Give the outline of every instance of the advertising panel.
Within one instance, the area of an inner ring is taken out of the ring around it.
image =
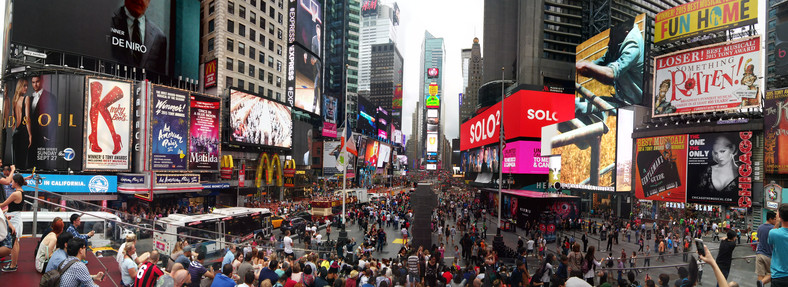
[[[755,37],[735,42],[728,42],[670,54],[655,58],[653,117],[660,117],[681,114],[738,109],[752,107],[760,107],[761,95],[759,76],[754,73],[761,71],[760,44],[760,37]]]
[[[498,148],[497,144],[492,146],[482,147],[468,151],[466,157],[467,158],[464,163],[464,167],[465,171],[470,172],[481,173],[498,172],[500,164],[498,160]],[[509,172],[509,168],[506,166],[504,172]],[[516,173],[513,168],[511,173]]]
[[[364,134],[371,135],[377,135],[377,131],[376,120],[375,116],[377,115],[376,106],[373,106],[371,102],[362,96],[358,96],[358,108],[359,112],[357,116],[357,126],[360,131]]]
[[[9,80],[5,82],[5,92],[3,96],[3,140],[4,144],[3,161],[5,165],[15,165],[17,170],[28,170],[34,167],[45,170],[81,170],[83,159],[83,143],[84,97],[71,95],[84,95],[84,76],[60,75],[43,75]],[[29,121],[23,119],[29,117]]]
[[[670,43],[690,37],[754,24],[758,22],[758,1],[752,0],[731,0],[709,1],[696,0],[658,13],[655,20],[655,35],[654,40],[656,44]]]
[[[214,59],[206,63],[204,67],[204,88],[211,88],[217,86],[217,78],[218,60]]]
[[[427,147],[426,145],[427,152],[437,152],[438,150],[438,134],[436,133],[427,133]]]
[[[397,155],[397,161],[398,161],[400,166],[403,167],[407,167],[408,165],[408,160],[407,155]]]
[[[365,155],[364,160],[365,166],[377,166],[379,151],[379,142],[371,139],[366,141],[366,147],[364,153]]]
[[[771,90],[767,91],[765,97],[764,127],[765,137],[764,152],[766,173],[771,173],[788,174],[788,149],[781,150],[781,147],[788,147],[788,87],[783,89]]]
[[[392,150],[390,145],[385,144],[381,143],[379,146],[379,154],[378,158],[377,167],[380,168],[385,167],[385,165],[391,161],[391,152]]]
[[[311,165],[311,148],[313,140],[313,129],[311,124],[297,120],[293,122],[293,157],[297,165]]]
[[[331,176],[335,174],[340,173],[340,171],[337,167],[337,157],[340,151],[341,145],[339,141],[327,141],[323,143],[323,176]]]
[[[86,82],[86,97],[90,100],[85,102],[85,108],[86,114],[85,118],[84,141],[85,151],[84,170],[105,170],[124,171],[130,169],[131,162],[130,158],[131,134],[132,97],[131,93],[132,83],[125,81],[119,81],[87,77]]]
[[[563,94],[546,92],[521,90],[503,100],[505,107],[504,119],[506,140],[521,137],[542,137],[541,131],[543,126],[570,120],[574,118],[574,96],[570,94]],[[462,124],[460,131],[460,150],[466,150],[481,146],[497,143],[499,139],[500,125],[500,104],[495,104],[480,114]]]
[[[428,78],[437,78],[439,75],[439,69],[437,68],[428,68],[427,73]]]
[[[548,158],[541,156],[540,146],[540,142],[532,141],[518,141],[514,142],[506,143],[503,155],[503,173],[526,174],[548,174],[549,172]]]
[[[152,85],[152,102],[150,106],[151,110],[151,170],[185,170],[187,163],[187,156],[188,152],[187,148],[189,135],[189,120],[186,119],[189,114],[189,92],[157,85]]]
[[[595,100],[602,100],[614,107],[620,107],[643,103],[644,76],[645,62],[648,43],[645,42],[645,25],[647,18],[645,14],[641,14],[633,18],[619,24],[592,37],[576,47],[576,82],[579,86],[576,90],[575,108],[576,116],[593,112],[600,109],[589,101],[595,96],[601,98]]]
[[[427,109],[427,118],[438,118],[439,113],[438,109]]]
[[[567,144],[562,146],[552,146],[551,154],[561,156],[560,185],[565,188],[610,191],[614,191],[614,181],[613,172],[616,160],[616,143],[617,117],[615,111],[597,112],[578,118],[585,126],[577,127],[571,122],[558,123],[559,136],[569,137]],[[591,175],[592,155],[592,145],[598,145],[599,153],[597,169],[599,174],[595,176]],[[579,134],[591,134],[595,136],[575,136]],[[596,177],[598,182],[593,182],[592,177]],[[601,137],[601,141],[597,138]]]
[[[323,127],[321,132],[322,136],[335,138],[337,135],[337,114],[338,102],[337,98],[331,96],[323,95]]]
[[[402,135],[403,137],[402,131],[398,129],[396,129],[392,131],[392,141],[396,144],[404,144],[402,140]]]
[[[617,144],[616,155],[616,192],[627,192],[631,191],[632,185],[632,152],[633,143],[632,134],[634,130],[634,111],[626,108],[618,109],[617,137],[616,146]]]
[[[437,164],[431,163],[430,164],[426,164],[425,167],[426,170],[437,170]]]
[[[754,178],[758,163],[753,160],[754,142],[753,131],[743,131],[739,132],[694,134],[689,134],[689,140],[687,162],[687,173],[692,176],[687,176],[687,202],[691,203],[731,205],[743,208],[749,208],[752,204],[752,195]]]
[[[239,143],[258,145],[264,145],[285,148],[292,148],[292,139],[293,125],[290,107],[271,100],[266,99],[237,90],[230,90],[230,120],[229,127],[232,132],[231,141]]]
[[[635,139],[635,161],[636,165],[635,180],[635,194],[638,199],[666,201],[673,202],[684,202],[686,193],[687,158],[688,142],[687,135],[674,135]]]
[[[288,44],[298,43],[320,58],[322,57],[322,38],[323,18],[322,1],[314,0],[290,0],[288,16],[289,21],[288,28]]]
[[[392,103],[392,108],[395,110],[400,110],[402,109],[403,91],[402,84],[398,84],[395,86]]]
[[[400,14],[400,10],[397,3],[395,1],[394,6],[394,12],[393,19],[392,21],[395,26],[399,25]]]
[[[192,94],[190,98],[190,122],[189,145],[189,170],[217,170],[219,166],[220,142],[221,139],[219,135],[221,128],[220,116],[221,114],[221,102],[219,98]]]
[[[65,193],[89,193],[94,194],[117,193],[117,176],[111,175],[75,175],[71,174],[67,175],[55,174],[39,174],[44,178],[37,187],[50,192]],[[27,185],[22,187],[24,191],[35,191],[34,186]],[[30,174],[23,174],[25,177],[30,176]]]
[[[314,114],[320,115],[322,78],[321,77],[322,65],[318,58],[302,49],[301,47],[295,46],[295,58],[289,61],[295,61],[294,67],[295,69],[294,76],[288,75],[288,89],[294,93],[294,106],[298,108]]]
[[[378,136],[384,139],[389,139],[389,135],[390,127],[389,129],[391,118],[385,108],[378,107],[376,112],[377,116],[377,124],[376,122],[377,134]]]
[[[362,3],[361,8],[362,16],[366,16],[377,15],[378,11],[378,0],[364,0]]]
[[[775,63],[774,74],[780,76],[784,76],[788,74],[788,22],[784,22],[777,25],[774,32],[775,34],[775,47],[773,51],[773,54],[768,57],[775,57]],[[778,23],[782,21],[778,21]]]

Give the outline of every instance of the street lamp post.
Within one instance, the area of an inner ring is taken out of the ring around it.
[[[499,190],[498,203],[498,231],[500,232],[501,227],[502,197],[502,184],[503,178],[502,174],[503,166],[503,151],[505,143],[504,132],[504,102],[505,76],[504,67],[502,67],[502,79],[501,83],[502,87],[501,92],[501,111],[499,121],[500,128],[499,135],[499,165],[500,163],[499,171],[498,192]]]

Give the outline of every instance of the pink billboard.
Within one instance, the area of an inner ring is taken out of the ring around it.
[[[503,154],[503,173],[528,174],[548,174],[549,171],[548,158],[539,156],[541,155],[541,143],[536,141],[515,141],[506,144]]]

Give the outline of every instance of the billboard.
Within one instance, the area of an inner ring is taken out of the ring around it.
[[[221,125],[220,117],[221,113],[221,102],[219,98],[201,95],[192,94],[190,97],[190,105],[189,160],[189,170],[211,170],[216,171],[219,167],[220,143],[221,139],[220,135]]]
[[[362,16],[366,16],[377,15],[378,11],[378,0],[364,0],[361,5],[361,10]]]
[[[313,140],[313,132],[312,125],[306,122],[295,120],[293,123],[293,158],[297,165],[303,165],[310,166],[312,162],[311,148]]]
[[[760,107],[761,95],[759,76],[754,73],[761,71],[760,42],[760,37],[753,37],[739,41],[722,43],[656,57],[654,61],[654,93],[653,116],[657,117],[713,111],[720,111],[753,107]]]
[[[384,139],[389,139],[390,126],[391,122],[391,118],[388,112],[385,108],[378,107],[376,112],[377,116],[376,117],[377,121],[376,125],[377,131],[378,136]]]
[[[62,75],[44,75],[7,80],[3,97],[3,140],[4,144],[3,159],[5,165],[15,165],[18,170],[28,170],[34,167],[46,170],[81,170],[83,158],[83,138],[82,134],[84,115],[84,87],[85,78],[82,76]],[[29,117],[29,121],[23,119],[24,115]]]
[[[436,133],[429,133],[428,131],[427,136],[427,140],[426,151],[429,152],[437,152],[439,143],[438,142],[438,134]]]
[[[775,38],[775,47],[772,55],[769,55],[769,57],[775,57],[775,62],[774,74],[780,76],[784,76],[788,74],[788,22],[784,22],[777,25],[774,32],[776,37]]]
[[[439,113],[438,109],[427,109],[427,118],[438,118]]]
[[[428,68],[427,73],[428,78],[438,78],[439,74],[439,69],[437,68]]]
[[[788,149],[780,149],[783,147],[788,147],[788,87],[782,89],[770,90],[766,92],[764,106],[765,110],[764,115],[764,127],[765,139],[764,150],[766,173],[788,174]]]
[[[293,125],[290,107],[280,103],[240,91],[232,89],[230,92],[230,117],[229,127],[232,133],[231,137],[231,141],[244,144],[274,146],[275,147],[288,148],[292,148],[292,139]]]
[[[75,1],[42,0],[44,1],[18,1],[13,3],[13,14],[20,16],[13,19],[12,42],[20,44],[98,58],[167,75],[170,66],[174,63],[172,36],[170,32],[175,24],[170,21],[172,6],[169,0],[156,1],[100,0]],[[57,21],[42,21],[44,18]],[[144,19],[135,24],[135,19]],[[81,13],[77,11],[90,11],[90,13]]]
[[[150,106],[151,112],[151,117],[150,121],[151,125],[151,170],[185,170],[187,166],[187,162],[189,133],[189,121],[186,117],[190,116],[189,111],[189,92],[182,90],[156,85],[152,85],[152,102]]]
[[[465,152],[463,156],[463,168],[466,172],[483,173],[498,172],[500,165],[498,158],[499,154],[497,145],[490,145],[492,146],[483,147],[470,150]],[[510,171],[509,167],[504,167],[504,172],[508,172]],[[517,173],[512,167],[511,173]],[[505,154],[503,158],[507,158]],[[517,153],[516,148],[514,153]]]
[[[392,21],[395,26],[399,25],[400,15],[400,10],[397,3],[395,1],[394,6],[394,12],[393,19]]]
[[[85,151],[84,170],[102,170],[125,171],[130,169],[131,161],[130,153],[131,137],[132,96],[131,92],[132,86],[131,82],[89,77],[86,80],[86,98],[84,110],[86,111],[85,118],[84,141]]]
[[[377,166],[378,159],[379,153],[379,148],[380,146],[378,141],[370,139],[366,141],[366,145],[364,153],[364,166]]]
[[[397,155],[397,160],[400,166],[404,168],[408,166],[408,159],[407,155]]]
[[[521,137],[542,137],[542,127],[552,124],[570,120],[574,118],[574,95],[566,94],[521,90],[504,99],[505,108],[504,112],[505,132],[506,140]],[[460,150],[467,150],[477,147],[496,143],[499,141],[500,123],[500,104],[496,104],[461,125],[460,132]]]
[[[357,104],[358,104],[357,127],[363,134],[372,135],[377,135],[377,123],[376,119],[377,111],[376,112],[377,107],[373,106],[371,102],[362,96],[359,96]]]
[[[688,148],[687,135],[673,135],[644,138],[635,139],[635,194],[638,199],[654,200],[674,202],[685,202],[687,166],[687,152]]]
[[[403,137],[402,131],[398,129],[394,129],[392,132],[392,136],[391,140],[396,144],[400,144],[401,145],[405,143],[402,140],[402,135]]]
[[[659,44],[670,43],[690,37],[755,24],[758,20],[758,1],[752,0],[732,0],[710,1],[697,0],[657,13],[655,21],[655,34],[654,43]]]
[[[551,154],[561,156],[560,183],[565,188],[610,191],[614,191],[614,181],[613,172],[616,160],[616,141],[617,121],[616,110],[597,112],[577,118],[586,125],[579,127],[575,126],[574,122],[564,122],[556,125],[560,133],[556,136],[573,137],[562,146],[551,146]],[[597,163],[598,176],[591,176],[591,166],[595,160],[592,157],[592,145],[598,145],[599,151]],[[578,134],[590,134],[597,137],[581,136],[574,136]],[[542,141],[551,141],[557,137],[549,138],[543,137]],[[597,182],[593,182],[592,177],[597,177]]]
[[[318,58],[297,46],[292,46],[288,49],[295,49],[295,59],[288,59],[295,62],[293,66],[288,65],[288,69],[295,68],[294,74],[288,71],[288,90],[294,94],[294,107],[301,109],[314,114],[320,115],[322,81],[321,77],[322,65]]]
[[[401,110],[402,108],[403,93],[402,84],[397,84],[395,87],[393,95],[392,104],[392,109],[397,110]]]
[[[204,64],[204,79],[203,81],[205,89],[211,88],[217,86],[217,79],[218,61],[219,60],[215,59],[208,62]]]
[[[576,85],[580,86],[576,91],[575,110],[576,116],[593,112],[601,109],[588,100],[597,97],[615,107],[619,107],[637,104],[642,104],[643,100],[645,59],[647,55],[647,44],[644,40],[645,32],[646,14],[642,14],[619,24],[592,37],[576,47]]]
[[[337,98],[335,97],[324,95],[323,98],[323,121],[322,136],[335,138],[337,135],[337,124],[338,102]]]
[[[117,193],[117,176],[111,175],[101,175],[47,174],[41,174],[43,179],[38,187],[49,192],[66,193],[85,193],[94,194]],[[31,192],[36,189],[30,185],[25,185],[22,190]],[[30,174],[24,174],[25,177],[30,176]]]
[[[323,18],[322,1],[314,0],[289,0],[288,23],[288,44],[298,43],[320,58],[322,57],[322,38]]]
[[[741,131],[738,132],[695,134],[689,134],[687,165],[687,173],[693,176],[687,176],[686,201],[690,203],[713,204],[742,207],[750,207],[752,203],[751,199],[755,174],[754,167],[758,163],[753,161],[754,143],[753,131]]]
[[[340,173],[340,171],[337,167],[337,161],[336,159],[339,153],[341,145],[339,141],[324,141],[323,144],[323,176],[331,176],[335,174]]]
[[[392,150],[390,145],[385,144],[381,143],[380,145],[379,143],[379,152],[377,166],[379,168],[381,168],[391,161],[391,152]]]
[[[503,173],[526,174],[548,174],[549,171],[548,158],[541,156],[540,146],[540,142],[534,141],[517,141],[506,143],[503,153]]]
[[[620,108],[618,111],[618,115],[616,148],[616,186],[615,190],[618,192],[629,192],[632,188],[632,151],[633,143],[632,134],[634,130],[634,111],[627,108]]]

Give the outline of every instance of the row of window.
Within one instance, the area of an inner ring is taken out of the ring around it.
[[[265,53],[261,51],[256,54],[256,48],[249,46],[249,52],[248,57],[254,60],[257,55],[257,61],[262,64],[265,64]],[[242,42],[238,42],[238,48],[237,52],[241,55],[246,55],[246,45]],[[227,49],[230,53],[234,51],[234,41],[231,39],[227,39]],[[276,67],[275,67],[278,72],[282,72],[283,66],[282,62],[280,60],[276,60]],[[272,56],[268,56],[268,66],[274,69],[274,59]],[[279,45],[277,53],[281,56],[281,46]],[[274,45],[270,43],[269,47]]]
[[[234,70],[239,73],[247,73],[247,63],[241,60],[237,60],[237,69]],[[226,64],[225,66],[228,71],[233,71],[236,66],[234,63],[234,59],[228,57],[226,60]],[[256,68],[253,64],[249,63],[248,66],[248,74],[250,77],[254,77]],[[264,81],[266,80],[265,76],[265,72],[261,67],[257,70],[259,80]],[[267,72],[268,78],[267,80],[269,84],[274,84],[274,74],[270,72]],[[278,76],[276,78],[276,86],[281,88],[282,82],[282,78]]]
[[[233,78],[228,76],[226,79],[226,87],[237,87],[242,89],[246,89],[250,91],[255,91],[255,84],[251,82],[247,83],[242,79],[238,79],[235,83]],[[283,100],[281,99],[282,95],[281,92],[275,92],[262,86],[257,86],[257,93],[261,95],[266,96],[269,98],[275,99],[280,102]]]

